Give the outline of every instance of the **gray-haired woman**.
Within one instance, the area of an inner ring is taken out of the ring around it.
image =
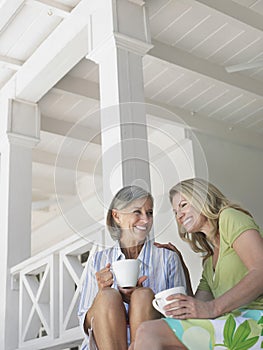
[[[80,324],[85,334],[85,340],[81,349],[126,350],[130,342],[134,340],[137,328],[144,321],[162,317],[152,306],[152,301],[154,294],[162,290],[178,286],[186,286],[185,276],[180,259],[177,253],[164,248],[157,248],[149,238],[149,234],[153,223],[153,199],[151,194],[138,186],[128,186],[121,189],[112,200],[107,216],[107,225],[111,235],[116,242],[113,247],[98,252],[88,260],[87,273],[82,290],[79,311]],[[140,276],[136,287],[127,289],[119,288],[110,269],[112,262],[120,259],[137,259],[141,260],[140,269]]]

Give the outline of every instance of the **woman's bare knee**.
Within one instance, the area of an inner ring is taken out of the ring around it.
[[[153,292],[150,288],[146,288],[142,287],[143,288],[139,288],[134,291],[131,296],[131,304],[143,304],[148,301],[152,301],[154,297],[154,293]]]
[[[105,313],[110,313],[110,311],[119,310],[124,308],[122,298],[119,292],[116,290],[112,288],[106,288],[102,290],[97,294],[95,306],[97,310],[101,310],[99,311]]]
[[[142,323],[141,324],[137,330],[136,339],[142,339],[146,338],[150,335],[152,335],[153,331],[153,325],[156,325],[151,321],[146,321]]]
[[[153,350],[162,349],[187,350],[185,346],[180,342],[173,332],[166,323],[165,321],[161,320],[157,320],[153,321],[148,321],[141,324],[137,330],[134,349],[137,350],[143,349],[146,341],[147,346]]]
[[[135,340],[133,345],[134,345],[133,349],[138,350],[149,349],[156,350],[154,349],[159,349],[161,345],[160,340],[156,334],[154,330],[155,329],[155,325],[156,324],[151,321],[146,321],[141,324],[138,328],[136,334]]]

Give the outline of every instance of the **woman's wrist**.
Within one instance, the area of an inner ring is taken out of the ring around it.
[[[219,304],[217,299],[212,299],[214,300],[208,301],[209,304],[209,308],[211,316],[212,319],[216,318],[222,315],[222,312],[218,304]]]

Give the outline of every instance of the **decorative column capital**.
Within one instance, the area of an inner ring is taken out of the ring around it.
[[[94,13],[90,15],[89,30],[89,54],[85,57],[100,64],[102,58],[105,57],[105,51],[113,47],[125,50],[133,53],[137,55],[144,56],[153,46],[151,42],[148,17],[144,1],[118,0],[101,0],[98,4],[98,9]],[[104,26],[99,25],[104,22]],[[109,18],[110,13],[113,15]]]
[[[139,56],[144,56],[149,50],[153,48],[153,45],[126,35],[118,32],[115,32],[104,41],[100,43],[101,44],[94,49],[85,57],[99,64],[104,58],[105,61],[105,54],[107,57],[106,51],[111,48],[115,47],[135,54]]]
[[[0,132],[0,136],[2,140],[7,140],[11,143],[30,148],[32,148],[39,142],[40,138],[40,113],[39,109],[38,104],[26,101],[14,99],[8,99],[7,104],[7,115],[4,119],[1,124]]]
[[[149,50],[153,48],[153,44],[139,40],[136,39],[127,35],[117,32],[113,34],[117,48],[122,48],[128,51],[130,51],[141,56],[144,56]]]

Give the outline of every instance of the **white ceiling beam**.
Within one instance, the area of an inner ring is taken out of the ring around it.
[[[13,70],[17,70],[23,65],[24,61],[19,60],[9,57],[0,55],[0,66],[8,67],[9,68]]]
[[[188,53],[182,50],[160,42],[153,40],[152,43],[155,46],[149,51],[148,55],[159,59],[174,64],[183,68],[197,73],[207,77],[238,88],[255,94],[259,96],[263,96],[263,84],[257,80],[247,77],[241,75],[237,73],[232,73],[230,74],[225,71],[225,68],[201,58]]]
[[[35,192],[43,194],[43,193],[47,196],[53,196],[55,193],[54,178],[49,178],[42,176],[34,176],[34,174],[33,173],[32,180],[32,192]],[[72,181],[68,181],[65,179],[63,179],[63,184],[61,180],[59,185],[60,189],[60,193],[62,193],[62,191],[65,196],[75,196],[76,194],[76,188],[74,184],[72,184]]]
[[[52,0],[26,0],[26,4],[33,6],[39,6],[46,7],[50,16],[52,15],[56,15],[60,17],[65,18],[69,15],[72,10],[72,8],[68,6],[58,3]]]
[[[34,102],[38,102],[60,79],[84,57],[87,55],[89,48],[89,33],[88,26],[90,10],[88,1],[81,1],[74,9],[67,18],[63,20],[60,24],[39,47],[25,63],[16,74],[17,89],[16,90],[16,97]]]
[[[2,32],[15,17],[17,14],[22,8],[24,4],[25,0],[15,0],[9,1],[11,0],[5,0],[0,7],[1,14],[0,19],[0,32]]]
[[[222,138],[230,142],[240,144],[244,146],[255,147],[263,150],[263,140],[262,135],[244,128],[233,125],[210,118],[204,116],[198,113],[192,113],[181,108],[177,107],[173,107],[169,105],[157,102],[147,98],[146,103],[146,110],[148,114],[154,116],[172,121],[184,126],[187,129],[194,130],[213,136],[217,138]]]
[[[92,143],[100,145],[101,143],[101,138],[100,131],[94,130],[91,129],[82,125],[78,125],[65,121],[52,118],[42,115],[41,118],[41,129],[42,131],[63,136],[67,136],[74,139],[78,140]]]
[[[177,107],[171,107],[170,105],[162,104],[150,99],[146,99],[146,108],[148,113],[152,114],[164,119],[173,120],[175,114],[186,124],[187,128],[188,127],[201,132],[226,139],[232,142],[237,142],[237,143],[262,149],[263,147],[263,143],[262,136],[254,132],[225,122],[221,122],[214,119],[205,117],[198,113],[192,115],[190,111]],[[94,95],[89,96],[89,91],[93,91],[87,89],[85,92],[85,96],[88,98],[94,98]],[[75,89],[70,90],[70,84],[67,84],[67,89],[73,93],[77,91]],[[162,112],[162,108],[168,111],[167,115]],[[98,84],[94,83],[95,90],[98,89]],[[153,111],[158,114],[158,110],[161,111],[161,115],[154,114]],[[161,108],[154,108],[155,105],[160,106]],[[53,127],[51,124],[49,130]],[[69,83],[70,80],[66,81]],[[56,126],[59,128],[59,125]],[[60,87],[62,88],[62,84]]]
[[[258,30],[263,31],[263,16],[247,7],[241,5],[236,2],[229,0],[194,0],[207,6],[217,11],[235,19]]]
[[[86,98],[91,99],[98,101],[100,98],[99,88],[99,84],[91,81],[80,78],[77,78],[67,75],[56,84],[52,90],[63,90],[64,93],[68,93],[72,94],[79,95]]]
[[[73,158],[69,156],[68,157],[64,157],[60,156],[59,158],[59,168],[66,169],[75,172],[80,172],[94,174],[94,170],[100,173],[101,169],[100,164],[95,161],[90,160],[85,160],[81,159],[78,163],[76,158]],[[37,149],[34,149],[32,153],[32,161],[35,163],[43,164],[54,167],[58,165],[56,164],[57,160],[57,154]],[[77,164],[77,168],[75,169],[71,166],[75,166],[76,162],[77,162]]]

